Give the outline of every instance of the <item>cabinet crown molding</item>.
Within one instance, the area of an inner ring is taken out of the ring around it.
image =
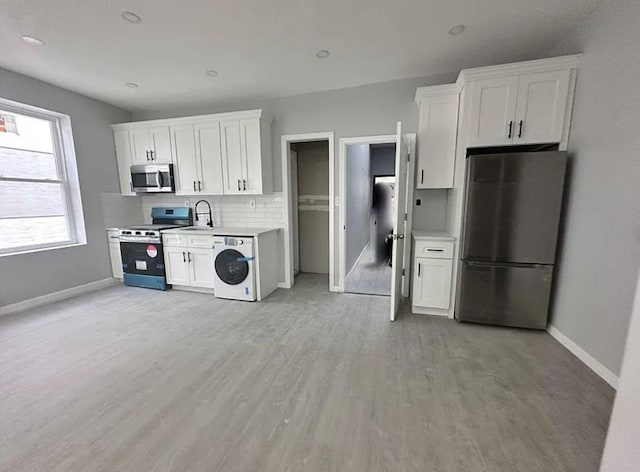
[[[575,69],[579,68],[581,55],[577,54],[536,60],[483,67],[462,70],[459,75],[456,84],[462,89],[467,82],[476,80],[493,78],[506,76],[567,69]]]
[[[452,84],[446,84],[442,85],[428,86],[418,87],[416,91],[415,97],[415,101],[419,106],[423,99],[435,97],[447,96],[456,95],[460,93],[461,89],[458,83]]]
[[[169,126],[183,124],[189,124],[207,121],[215,121],[240,119],[263,118],[263,113],[262,109],[253,109],[251,110],[202,115],[189,116],[183,117],[162,119],[121,123],[111,125],[112,130],[160,126]]]

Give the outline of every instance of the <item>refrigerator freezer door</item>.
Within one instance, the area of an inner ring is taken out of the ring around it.
[[[516,327],[546,329],[552,280],[553,266],[547,266],[462,262],[457,317],[460,321],[466,321]]]
[[[554,264],[566,166],[566,152],[533,152],[532,153],[483,155],[469,156],[467,163],[468,168],[462,256],[463,260],[549,264]]]

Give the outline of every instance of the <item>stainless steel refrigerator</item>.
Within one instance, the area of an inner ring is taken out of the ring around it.
[[[474,155],[467,157],[467,177],[458,298],[456,317],[461,321],[540,329],[546,329],[552,285],[567,159],[566,153],[553,151],[500,154]]]

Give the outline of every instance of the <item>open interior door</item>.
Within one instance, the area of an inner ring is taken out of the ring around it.
[[[404,258],[405,232],[406,223],[405,214],[407,191],[407,155],[406,144],[403,139],[402,133],[401,122],[397,122],[395,166],[395,180],[394,191],[393,220],[394,224],[393,229],[392,260],[392,278],[390,312],[390,320],[394,321],[396,317],[401,299],[402,275]]]

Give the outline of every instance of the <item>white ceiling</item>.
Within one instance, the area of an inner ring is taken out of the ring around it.
[[[0,67],[25,74],[131,110],[150,110],[178,105],[282,96],[455,71],[465,68],[531,58],[560,38],[590,12],[600,0],[158,0],[0,0]],[[121,19],[121,11],[133,11],[142,17],[142,23],[135,25]],[[29,46],[20,39],[24,35],[36,36],[46,43],[41,47]],[[453,37],[446,33],[455,24],[468,25],[463,35]],[[316,59],[318,49],[329,49],[332,55],[326,60]],[[214,79],[205,74],[205,69],[216,69],[220,75]],[[126,82],[139,83],[138,89],[127,88]]]

